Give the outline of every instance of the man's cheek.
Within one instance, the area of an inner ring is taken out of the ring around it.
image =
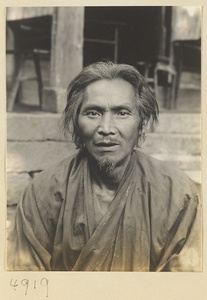
[[[83,138],[87,138],[91,136],[92,134],[91,135],[91,130],[90,126],[87,125],[87,126],[83,124],[82,125],[81,127],[80,125],[80,130],[83,137]]]
[[[90,141],[91,140],[93,135],[91,133],[87,132],[82,134],[84,135],[83,136],[86,141]]]

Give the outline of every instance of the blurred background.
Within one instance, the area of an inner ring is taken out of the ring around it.
[[[159,159],[168,161],[184,171],[193,179],[200,191],[201,178],[200,169],[200,141],[201,53],[201,8],[193,6],[165,7],[158,6],[152,7],[130,6],[126,7],[116,6],[105,7],[98,6],[94,7],[7,7],[6,18],[7,103],[7,184],[8,222],[12,221],[14,212],[22,191],[29,181],[39,172],[76,151],[72,141],[66,144],[59,126],[62,112],[66,103],[66,88],[71,79],[85,66],[96,61],[110,60],[114,62],[131,64],[143,75],[155,93],[160,109],[160,124],[155,132],[149,134],[141,150]]]

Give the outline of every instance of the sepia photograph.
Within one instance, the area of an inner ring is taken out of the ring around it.
[[[6,7],[5,16],[6,50],[7,186],[7,215],[6,226],[7,232],[6,271],[57,271],[154,272],[202,272],[202,222],[201,139],[201,82],[202,6],[49,6],[21,7]]]

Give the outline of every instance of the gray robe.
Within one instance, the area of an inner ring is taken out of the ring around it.
[[[16,213],[15,227],[10,239],[11,249],[8,249],[8,270],[98,271],[201,271],[200,208],[197,193],[193,183],[184,173],[171,167],[167,164],[152,158],[138,151],[133,151],[127,168],[114,198],[105,214],[97,226],[95,218],[97,207],[92,193],[90,169],[87,155],[83,152],[70,158],[65,159],[53,167],[37,175],[27,187],[18,205]]]

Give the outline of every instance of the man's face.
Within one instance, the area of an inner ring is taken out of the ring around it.
[[[99,163],[106,160],[114,165],[120,165],[129,160],[132,150],[136,144],[138,139],[138,130],[140,119],[136,104],[135,95],[135,91],[132,85],[124,80],[120,79],[106,80],[105,79],[89,84],[85,91],[85,95],[78,118],[78,122],[84,143],[88,151],[95,160]]]

